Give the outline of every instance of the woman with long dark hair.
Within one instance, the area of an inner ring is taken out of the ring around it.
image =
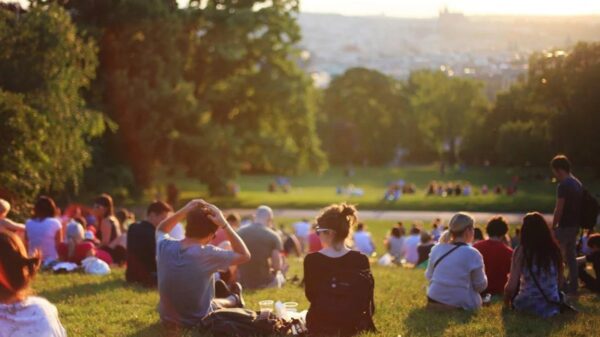
[[[40,196],[35,203],[32,218],[26,221],[26,240],[29,254],[33,254],[38,250],[41,255],[43,264],[47,264],[58,259],[57,246],[62,242],[62,226],[60,222],[56,217],[58,212],[54,201],[50,197],[44,196]]]
[[[504,292],[506,305],[512,305],[514,309],[534,314],[545,318],[553,316],[561,312],[558,304],[560,300],[559,287],[564,282],[563,263],[560,248],[544,217],[537,211],[526,215],[523,220],[523,224],[521,229],[520,244],[514,252],[508,281]]]
[[[115,263],[121,263],[125,261],[125,251],[123,247],[118,246],[119,238],[121,234],[121,227],[118,220],[114,214],[114,204],[111,196],[107,194],[102,194],[95,199],[93,208],[94,214],[97,217],[99,225],[97,231],[97,236],[100,243],[100,249],[101,249],[109,253]]]

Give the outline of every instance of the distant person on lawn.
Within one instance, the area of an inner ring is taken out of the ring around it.
[[[539,213],[529,213],[524,217],[521,232],[521,242],[514,252],[511,267],[509,278],[504,291],[505,304],[517,310],[537,315],[546,318],[554,316],[560,313],[560,307],[556,303],[560,302],[559,287],[564,282],[562,257],[559,246],[544,217]]]
[[[135,223],[129,226],[127,237],[127,245],[128,249],[127,258],[127,267],[125,275],[127,282],[137,283],[147,287],[155,287],[157,283],[156,248],[156,241],[155,236],[157,226],[174,211],[172,207],[163,201],[154,201],[148,206],[146,214],[146,219]]]
[[[317,219],[316,231],[319,235],[323,248],[318,252],[308,254],[304,261],[305,293],[310,305],[306,319],[308,329],[311,336],[351,336],[366,331],[376,331],[372,318],[375,309],[373,299],[374,282],[370,270],[369,258],[362,253],[350,249],[346,243],[352,228],[357,221],[357,212],[354,206],[345,204],[330,206],[322,210]]]
[[[421,240],[417,248],[419,259],[416,264],[418,266],[422,264],[427,261],[428,261],[430,253],[435,244],[434,240],[433,242],[433,237],[428,233],[422,230],[420,240]]]
[[[430,283],[427,293],[429,303],[431,307],[452,308],[461,308],[467,310],[473,310],[481,308],[482,304],[481,292],[487,288],[488,284],[484,269],[483,259],[479,251],[469,245],[474,239],[474,219],[470,214],[460,212],[453,216],[449,223],[450,243],[438,243],[431,251],[429,258],[429,263],[425,274]]]
[[[585,256],[578,258],[579,268],[579,278],[589,290],[596,293],[600,293],[600,234],[593,234],[588,237],[587,241],[587,245],[590,249],[590,253]],[[593,268],[595,277],[591,276],[586,270],[586,262],[592,263]]]
[[[60,260],[66,262],[70,262],[78,264],[81,264],[82,260],[88,257],[95,256],[95,248],[93,243],[84,241],[84,229],[82,225],[76,221],[72,221],[67,225],[66,234],[66,242],[60,243],[58,247],[58,252]]]
[[[66,337],[66,332],[59,319],[56,307],[42,297],[31,296],[30,285],[37,272],[41,262],[40,254],[28,255],[22,240],[14,233],[4,230],[0,230],[0,336],[19,337],[23,336],[40,337]]]
[[[29,254],[34,255],[35,251],[39,251],[41,255],[42,264],[45,265],[57,260],[58,256],[57,247],[62,241],[62,225],[56,217],[58,213],[56,206],[52,198],[45,196],[40,196],[35,203],[32,218],[26,221],[26,233],[25,235]]]
[[[310,234],[311,230],[311,225],[308,219],[303,219],[293,224],[294,233],[296,237],[299,241],[301,246],[302,254],[306,253],[308,249],[308,238]]]
[[[278,282],[276,276],[279,271],[283,272],[283,268],[284,262],[282,257],[283,245],[280,236],[272,229],[273,225],[273,213],[270,207],[264,206],[257,207],[254,222],[251,224],[243,227],[237,232],[247,246],[252,256],[249,262],[239,266],[239,271],[240,283],[246,288],[257,289],[278,287]]]
[[[107,194],[102,194],[94,200],[93,210],[94,214],[98,220],[97,237],[100,242],[100,249],[109,253],[114,263],[121,264],[125,262],[126,256],[126,249],[119,245],[119,238],[121,235],[121,227],[118,220],[115,215],[114,210],[114,205],[112,197]]]
[[[354,248],[358,251],[367,256],[371,256],[375,251],[375,246],[373,242],[371,234],[366,229],[364,223],[357,223],[356,231],[353,236]]]
[[[392,255],[393,262],[400,265],[403,257],[404,249],[404,243],[405,239],[404,237],[405,231],[404,227],[395,226],[391,230],[389,237],[385,240],[385,244],[387,249],[388,254]]]
[[[160,298],[158,309],[161,320],[168,328],[191,327],[197,326],[204,317],[215,310],[221,308],[243,307],[244,303],[241,294],[241,287],[238,283],[234,288],[230,289],[221,281],[215,285],[215,273],[231,266],[248,262],[251,256],[246,246],[217,207],[200,199],[194,199],[174,214],[169,216],[158,225],[156,233],[157,247],[158,287]],[[225,229],[234,251],[220,249],[210,244],[218,228]],[[176,224],[185,219],[187,220],[186,238],[182,240],[171,239],[168,234]]]
[[[507,281],[507,277],[510,269],[513,251],[512,248],[508,247],[505,242],[505,238],[509,228],[505,218],[498,216],[489,220],[486,229],[489,239],[475,243],[473,247],[477,249],[483,257],[486,275],[488,280],[488,288],[483,292],[493,294],[502,294]]]
[[[418,245],[420,244],[421,238],[420,234],[421,230],[417,227],[414,224],[409,233],[410,235],[405,239],[404,244],[404,256],[407,263],[417,266],[415,265],[419,262]]]
[[[563,155],[558,155],[551,160],[551,167],[554,175],[559,183],[557,189],[557,197],[552,226],[554,228],[556,239],[558,240],[564,260],[569,271],[568,276],[568,281],[565,289],[567,293],[572,294],[577,293],[578,283],[577,248],[577,238],[582,218],[583,187],[581,182],[571,173],[571,164],[567,157]]]

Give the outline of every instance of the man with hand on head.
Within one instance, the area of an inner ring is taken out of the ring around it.
[[[10,212],[11,206],[9,202],[3,199],[0,199],[0,229],[7,229],[13,232],[15,232],[22,236],[25,230],[25,225],[23,224],[17,223],[11,220],[7,217],[9,212]]]
[[[157,251],[158,287],[160,298],[158,310],[162,323],[171,328],[197,326],[203,318],[215,310],[221,308],[243,307],[243,300],[241,294],[241,287],[238,283],[230,290],[224,283],[219,282],[216,289],[214,274],[218,271],[227,269],[230,265],[238,265],[248,262],[251,256],[248,249],[217,207],[200,199],[194,199],[178,211],[161,222],[156,229]],[[232,251],[224,250],[210,244],[218,228],[225,230],[232,247]],[[175,225],[186,218],[186,237],[182,240],[174,240],[167,235]]]

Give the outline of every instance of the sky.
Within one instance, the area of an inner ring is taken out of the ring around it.
[[[435,17],[440,9],[446,6],[452,11],[459,11],[469,15],[540,15],[544,16],[571,15],[600,15],[600,0],[301,0],[301,12],[332,13],[353,16],[364,16],[381,15],[399,17]],[[187,5],[188,0],[177,0],[181,6]],[[17,0],[22,4],[26,4],[28,0]]]

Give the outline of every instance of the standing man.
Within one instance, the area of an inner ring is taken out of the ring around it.
[[[239,266],[240,283],[246,288],[254,289],[265,288],[273,288],[278,286],[278,282],[276,278],[277,272],[282,271],[284,262],[281,254],[283,247],[280,236],[272,230],[273,220],[273,211],[267,206],[259,206],[256,212],[254,223],[241,228],[238,233],[247,246],[252,256],[249,263]]]
[[[578,267],[576,257],[577,236],[581,222],[583,188],[581,183],[571,172],[571,164],[567,157],[563,155],[556,155],[551,162],[551,167],[554,175],[558,181],[556,206],[554,211],[553,226],[556,237],[559,242],[563,256],[568,269],[569,269],[568,282],[565,289],[568,294],[576,294],[578,286]]]

